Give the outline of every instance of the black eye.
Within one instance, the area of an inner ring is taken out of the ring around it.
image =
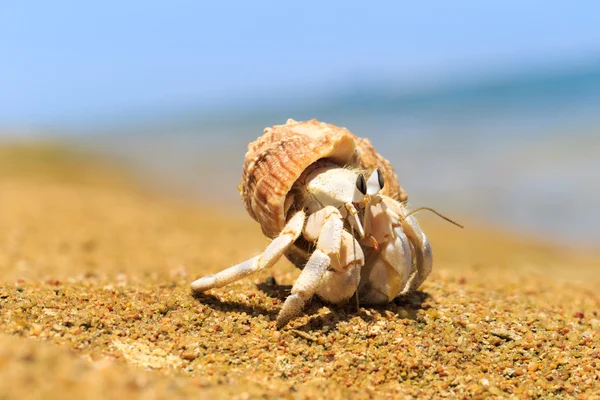
[[[367,190],[366,182],[364,176],[361,174],[359,174],[357,178],[356,185],[357,189],[364,195],[366,194]]]
[[[384,178],[382,172],[378,169],[377,168],[377,172],[379,187],[382,189],[384,186]]]

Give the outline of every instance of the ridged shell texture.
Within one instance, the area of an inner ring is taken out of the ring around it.
[[[399,185],[397,177],[390,163],[377,153],[369,140],[357,137],[347,129],[314,120],[299,122],[289,119],[285,125],[278,125],[265,129],[263,136],[248,145],[248,151],[245,156],[241,187],[241,196],[246,209],[252,218],[260,223],[263,233],[270,238],[275,238],[286,224],[285,206],[286,198],[293,185],[307,167],[320,159],[327,159],[337,164],[362,169],[368,174],[378,167],[384,175],[385,185],[383,190],[384,194],[402,202],[408,198],[405,192]]]

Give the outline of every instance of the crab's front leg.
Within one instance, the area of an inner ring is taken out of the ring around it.
[[[210,289],[222,287],[275,264],[288,247],[298,238],[302,231],[306,214],[302,211],[299,211],[289,220],[279,236],[272,241],[267,247],[263,253],[246,261],[214,274],[203,277],[195,281],[191,284],[192,290],[197,293],[206,291]]]
[[[336,304],[343,303],[353,296],[356,291],[361,279],[361,270],[365,263],[365,259],[363,251],[360,245],[354,237],[348,232],[344,230],[342,233],[342,242],[339,257],[331,260],[331,267],[327,270],[319,287],[316,293],[319,297],[331,303]]]
[[[426,236],[413,216],[408,216],[403,219],[402,224],[402,228],[410,239],[414,246],[416,259],[416,271],[410,278],[402,292],[404,294],[417,290],[420,286],[427,278],[432,271],[433,263],[432,248]]]
[[[400,294],[406,294],[418,289],[420,285],[424,282],[432,271],[433,261],[432,249],[429,241],[416,220],[413,216],[409,215],[405,207],[400,203],[386,196],[381,196],[383,202],[389,209],[386,213],[393,219],[400,218],[402,229],[405,232],[413,246],[413,250],[416,258],[414,275],[413,273]]]
[[[316,248],[312,254],[292,288],[291,294],[286,300],[277,318],[277,327],[281,328],[300,313],[305,304],[319,289],[327,275],[329,266],[339,265],[341,245],[344,230],[342,215],[338,209],[332,206],[327,206],[308,217],[304,232],[304,236],[307,240],[316,241]]]
[[[400,294],[409,279],[412,269],[412,251],[409,240],[403,231],[398,220],[394,220],[386,211],[382,203],[370,206],[369,220],[372,231],[372,237],[378,247],[378,251],[372,253],[366,265],[361,272],[361,284],[359,288],[359,297],[364,304],[385,304]],[[370,240],[364,240],[364,246],[369,247],[374,245]]]

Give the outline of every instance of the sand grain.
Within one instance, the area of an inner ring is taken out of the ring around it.
[[[419,292],[380,308],[331,307],[314,298],[304,316],[277,332],[274,319],[298,272],[284,260],[269,272],[195,298],[190,295],[189,282],[200,275],[213,272],[257,254],[267,243],[254,221],[229,218],[222,212],[150,193],[90,168],[76,179],[63,179],[61,167],[49,175],[17,167],[28,159],[17,157],[9,169],[0,163],[0,313],[0,398],[62,398],[119,396],[169,398],[203,395],[209,396],[322,398],[406,396],[411,397],[586,397],[600,394],[600,277],[598,255],[569,252],[561,247],[475,227],[459,231],[428,216],[420,216],[435,251],[435,271]]]

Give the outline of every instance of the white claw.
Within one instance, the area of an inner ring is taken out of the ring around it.
[[[203,292],[210,289],[222,287],[264,269],[269,268],[276,263],[281,256],[299,236],[304,224],[305,214],[302,210],[293,215],[290,219],[279,236],[274,239],[267,247],[263,253],[248,260],[219,272],[200,278],[192,283],[191,287],[194,292]]]
[[[218,273],[205,276],[191,283],[191,287],[194,292],[203,292],[215,288],[220,288],[230,283],[243,278],[251,274],[256,271],[256,264],[258,263],[260,256],[256,256],[231,268],[229,268]]]

